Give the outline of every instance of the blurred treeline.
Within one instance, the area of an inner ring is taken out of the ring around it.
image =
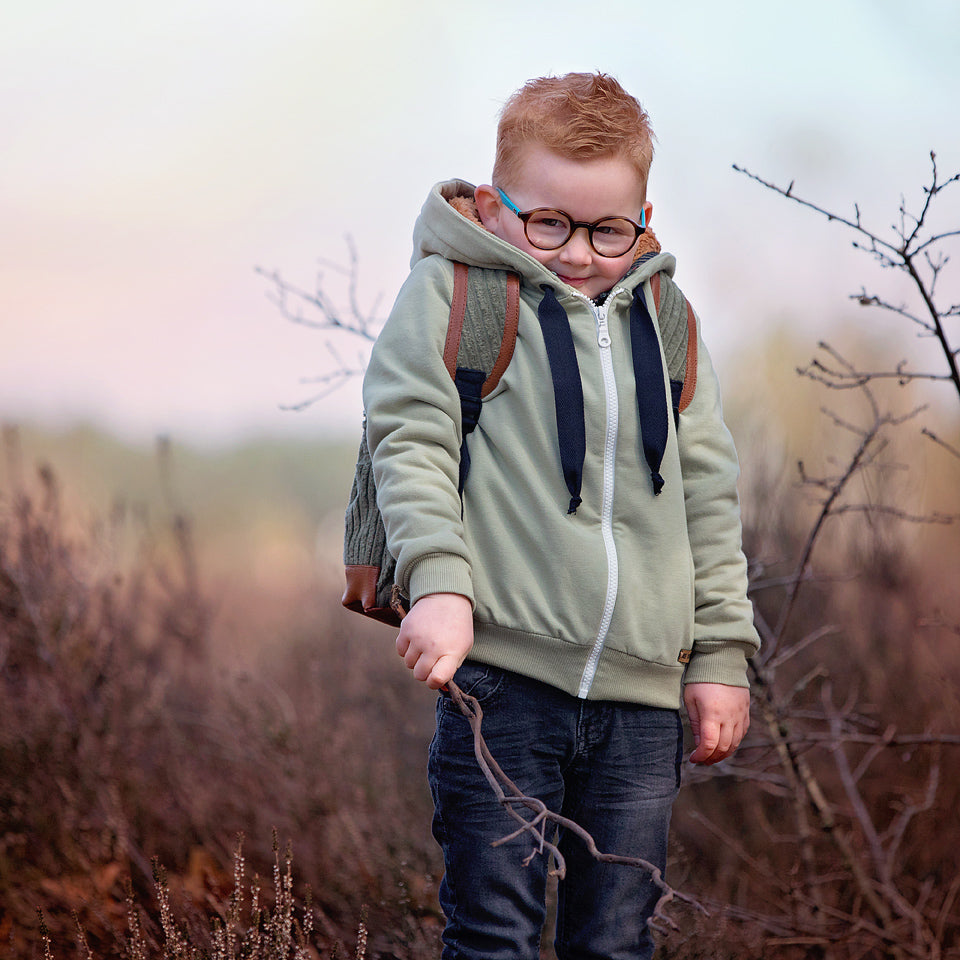
[[[15,958],[45,955],[36,910],[42,909],[55,956],[71,957],[78,920],[94,956],[122,956],[132,910],[162,953],[163,933],[156,911],[153,858],[164,864],[172,903],[193,943],[208,944],[209,918],[228,915],[238,834],[243,833],[247,875],[271,876],[273,832],[293,845],[294,894],[316,917],[308,956],[335,956],[337,940],[352,945],[360,917],[366,915],[371,957],[437,956],[439,859],[430,835],[424,759],[432,725],[432,695],[411,681],[393,651],[393,633],[338,608],[341,522],[355,454],[354,444],[275,440],[204,453],[170,442],[135,450],[86,427],[59,434],[10,426],[0,464],[0,951]],[[960,524],[915,522],[862,512],[832,519],[813,557],[814,576],[803,591],[797,632],[831,628],[786,665],[814,703],[827,673],[838,701],[856,695],[858,718],[880,730],[957,732],[960,680]],[[749,922],[765,870],[790,887],[796,826],[776,777],[744,776],[691,777],[677,807],[671,881],[715,910],[709,922],[679,907],[680,932],[665,934],[664,956],[828,956]],[[810,490],[798,484],[797,458],[812,473],[844,460],[846,438],[821,405],[855,419],[856,395],[833,393],[794,374],[812,350],[801,338],[779,334],[725,373],[727,412],[742,458],[745,544],[757,571],[769,579],[790,571],[817,511]],[[912,819],[897,847],[911,902],[926,883],[941,909],[939,956],[959,955],[960,903],[947,901],[960,841],[957,748],[922,746],[880,757],[863,777],[862,795],[882,831],[909,797],[921,802],[935,753],[943,771],[930,807]],[[905,423],[854,493],[862,504],[897,503],[912,517],[960,510],[959,466]],[[956,413],[931,412],[948,437],[959,434]],[[766,592],[754,601],[772,619],[778,600]],[[914,401],[894,385],[892,402],[907,409]]]

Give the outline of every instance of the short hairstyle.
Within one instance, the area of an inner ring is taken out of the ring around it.
[[[528,142],[536,142],[566,158],[587,160],[610,157],[622,157],[632,164],[646,185],[653,154],[653,133],[648,116],[637,99],[628,93],[615,78],[602,73],[570,73],[559,77],[543,77],[530,80],[510,97],[502,109],[498,127],[493,179],[496,185],[508,185],[517,170],[523,145]]]

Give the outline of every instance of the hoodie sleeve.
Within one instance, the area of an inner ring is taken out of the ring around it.
[[[412,604],[425,595],[440,592],[459,593],[474,601],[470,557],[464,539],[458,483],[461,431],[459,396],[442,358],[452,294],[452,268],[442,257],[432,256],[415,264],[372,351],[363,386],[367,438],[372,458],[379,506],[386,530],[388,547],[397,560],[396,580]]]
[[[723,420],[718,379],[700,335],[700,323],[697,317],[698,354],[696,388],[692,402],[682,414],[678,433],[688,532],[695,568],[695,612],[693,653],[685,675],[685,682],[716,682],[734,686],[747,686],[746,659],[759,649],[759,637],[754,626],[753,607],[747,596],[747,566],[741,543],[741,521],[737,485],[739,465],[731,434]]]

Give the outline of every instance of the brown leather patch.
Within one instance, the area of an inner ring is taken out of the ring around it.
[[[346,587],[341,601],[343,606],[353,611],[394,626],[399,626],[400,619],[395,611],[389,607],[378,607],[376,599],[376,589],[380,571],[379,567],[371,565],[345,565]]]
[[[345,565],[346,587],[341,601],[344,606],[362,613],[368,608],[373,607],[376,602],[376,588],[381,568],[371,565]]]
[[[692,653],[692,650],[688,649],[680,650],[678,657],[678,663],[686,664],[690,662]]]

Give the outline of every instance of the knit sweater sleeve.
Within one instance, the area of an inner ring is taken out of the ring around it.
[[[739,465],[731,434],[723,420],[718,380],[708,353],[700,337],[700,324],[697,318],[698,351],[696,388],[693,400],[681,416],[679,439],[688,533],[695,566],[695,612],[693,653],[685,674],[685,682],[715,682],[735,686],[747,686],[746,659],[758,649],[760,640],[753,623],[753,607],[747,596],[747,564],[742,550],[740,509],[737,488]]]
[[[442,592],[459,593],[474,601],[470,557],[464,540],[458,482],[461,429],[459,396],[442,358],[452,294],[452,270],[449,263],[436,255],[418,263],[410,274],[373,349],[364,380],[363,398],[379,508],[383,517],[388,547],[397,560],[396,580],[412,604],[426,594]]]

